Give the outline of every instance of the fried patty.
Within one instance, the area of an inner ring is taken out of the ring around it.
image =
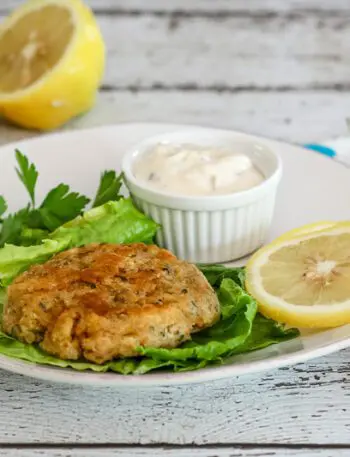
[[[77,360],[82,358],[100,364],[115,358],[136,356],[138,346],[172,348],[189,339],[191,334],[211,325],[219,318],[219,303],[215,293],[203,275],[196,266],[180,260],[168,251],[155,246],[138,243],[129,245],[97,244],[71,249],[56,255],[44,264],[32,266],[28,271],[20,275],[8,288],[8,297],[4,312],[3,327],[5,332],[26,343],[37,343],[47,352],[63,359]]]

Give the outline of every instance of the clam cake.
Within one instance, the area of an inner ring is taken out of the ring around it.
[[[191,338],[191,334],[212,325],[219,319],[220,307],[217,296],[204,276],[195,265],[180,260],[168,251],[155,246],[138,243],[126,245],[106,244],[93,244],[59,253],[46,263],[32,266],[29,270],[18,276],[8,288],[8,296],[4,311],[3,330],[24,343],[38,343],[43,350],[60,358],[73,360],[84,359],[100,364],[115,358],[136,356],[138,347],[172,348]]]

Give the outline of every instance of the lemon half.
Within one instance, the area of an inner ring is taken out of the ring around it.
[[[0,27],[0,113],[13,122],[25,127],[43,130],[59,127],[73,117],[85,112],[93,105],[98,87],[103,74],[105,55],[103,39],[92,13],[80,0],[31,0],[13,12]]]
[[[312,230],[308,233],[301,233],[297,236],[286,238],[281,237],[258,251],[250,259],[246,268],[246,287],[250,294],[257,300],[261,313],[280,322],[295,326],[309,328],[322,328],[339,326],[350,322],[350,222],[342,222],[321,230]]]

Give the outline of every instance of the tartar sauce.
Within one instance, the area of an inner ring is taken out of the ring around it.
[[[141,181],[146,182],[155,190],[165,191],[177,194],[192,196],[218,195],[233,193],[254,187],[264,180],[264,176],[254,165],[247,155],[217,148],[201,148],[190,145],[173,146],[164,144],[159,144],[136,160],[133,169],[134,177]]]

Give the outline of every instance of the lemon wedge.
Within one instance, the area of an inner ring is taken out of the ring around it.
[[[79,0],[31,0],[18,8],[7,18],[0,28],[0,113],[9,120],[24,127],[42,130],[57,128],[72,118],[86,111],[93,105],[98,87],[103,74],[105,55],[103,40],[91,10]]]
[[[321,230],[312,230],[308,233],[301,233],[297,236],[286,238],[281,237],[258,251],[250,259],[246,268],[246,285],[248,292],[258,301],[260,312],[266,316],[290,325],[307,328],[323,328],[339,326],[350,322],[350,222],[342,222]]]

